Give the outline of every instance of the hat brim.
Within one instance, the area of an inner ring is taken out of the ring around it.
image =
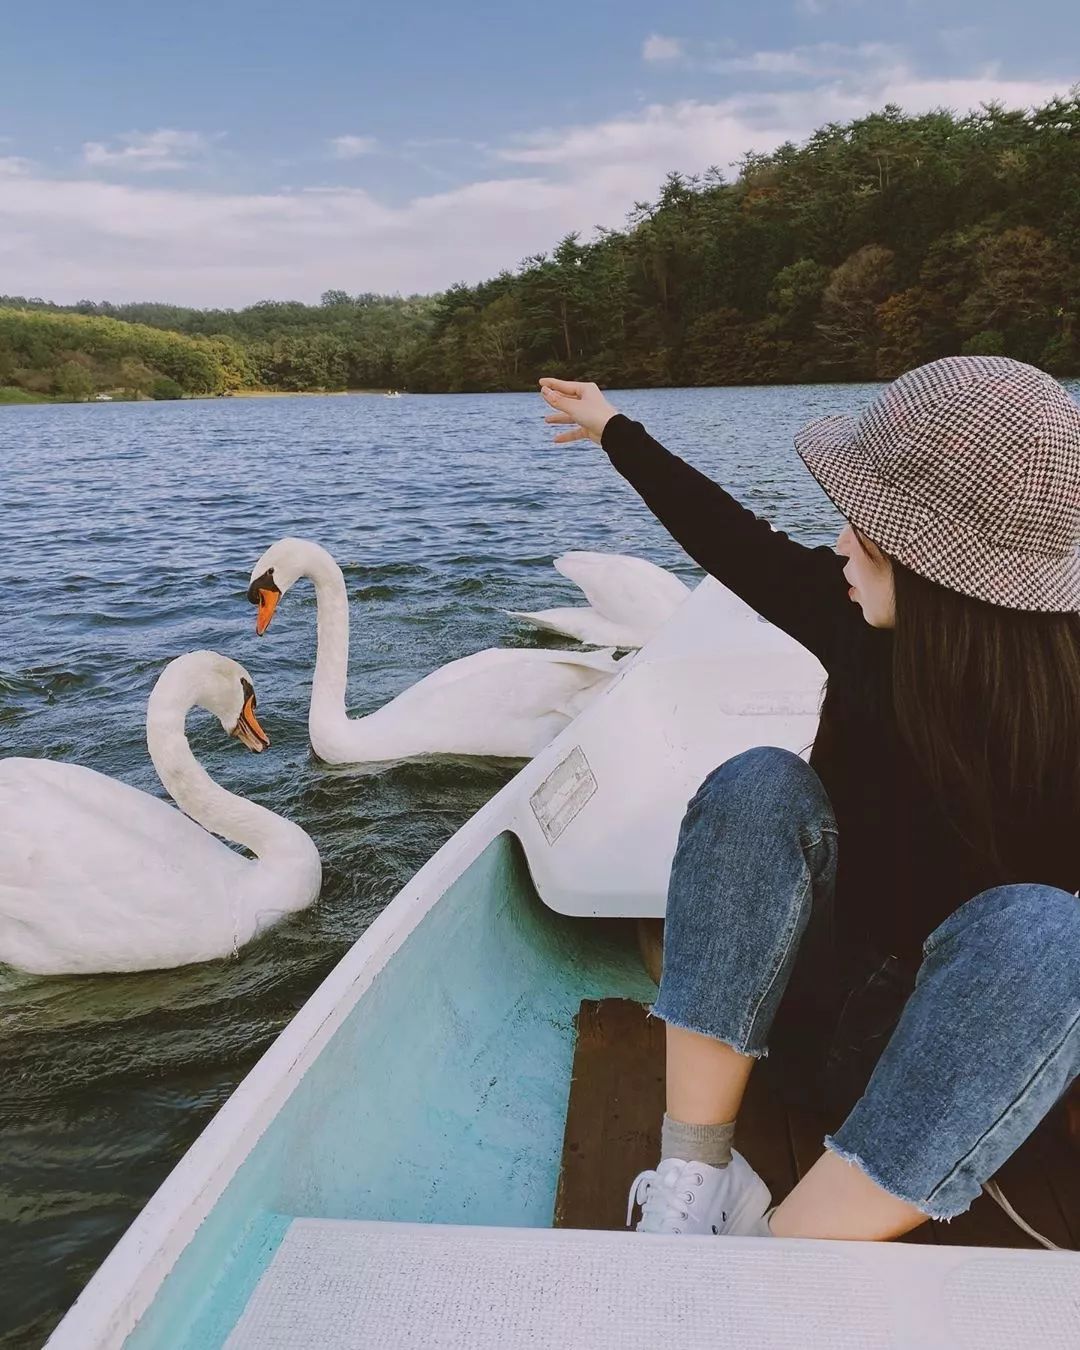
[[[795,434],[796,452],[843,516],[867,535],[881,549],[918,574],[948,588],[995,605],[1026,611],[1071,612],[1080,610],[1080,546],[1064,557],[1050,557],[1006,548],[987,542],[966,523],[949,519],[881,477],[858,440],[855,420],[842,415],[819,418]]]

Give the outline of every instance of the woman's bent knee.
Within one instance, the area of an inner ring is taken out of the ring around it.
[[[1075,973],[1080,988],[1080,898],[1060,888],[1039,883],[1022,883],[995,887],[982,892],[963,904],[932,932],[924,945],[924,956],[950,955],[958,949],[987,953],[994,950],[1021,964],[1042,966],[1047,961],[1055,965],[1062,964]]]
[[[687,809],[687,817],[701,813],[729,812],[751,816],[762,823],[796,822],[805,831],[818,835],[822,829],[836,831],[835,818],[826,792],[814,769],[803,759],[789,750],[773,746],[757,746],[735,755],[710,772],[692,797]]]
[[[684,817],[669,881],[663,979],[656,1014],[676,1025],[716,1037],[748,1055],[764,1054],[765,1040],[815,900],[831,893],[835,875],[836,827],[829,801],[813,769],[789,751],[761,746],[736,756],[709,775],[691,802]]]

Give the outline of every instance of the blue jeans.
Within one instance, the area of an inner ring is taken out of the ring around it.
[[[995,887],[964,903],[926,939],[917,976],[861,1096],[826,1146],[860,1167],[878,1185],[934,1218],[947,1219],[965,1211],[987,1181],[1035,1128],[1080,1072],[1080,899],[1053,886],[1026,884]],[[671,873],[665,928],[663,975],[654,1014],[667,1022],[721,1040],[746,1056],[761,1057],[814,910],[831,906],[837,858],[837,827],[829,800],[813,768],[789,751],[763,746],[737,756],[711,773],[688,804]]]

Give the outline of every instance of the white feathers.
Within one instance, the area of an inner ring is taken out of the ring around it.
[[[36,759],[9,758],[0,762],[0,961],[35,974],[76,974],[157,969],[227,956],[287,913],[310,905],[320,892],[321,866],[314,844],[298,826],[214,784],[194,758],[184,733],[185,713],[197,703],[232,722],[244,703],[243,668],[211,652],[184,655],[168,665],[155,686],[147,718],[148,740],[162,781],[183,810],[83,766]],[[247,860],[207,830],[247,846],[257,857]]]
[[[588,602],[587,606],[559,608],[536,612],[508,612],[534,626],[588,643],[633,649],[643,646],[687,597],[689,589],[680,579],[651,562],[631,556],[572,550],[554,561],[555,568],[580,588]]]
[[[347,595],[342,571],[324,549],[306,540],[282,539],[261,557],[252,578],[271,572],[283,591],[304,575],[315,584],[318,610],[318,642],[309,719],[309,735],[316,754],[327,763],[346,764],[406,758],[436,753],[502,757],[532,757],[571,721],[587,700],[609,686],[618,668],[612,651],[587,652],[491,648],[449,663],[418,681],[380,709],[362,718],[349,718],[346,707],[349,616]]]

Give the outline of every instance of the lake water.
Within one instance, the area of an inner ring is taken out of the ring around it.
[[[164,661],[187,650],[211,647],[240,660],[253,674],[271,751],[248,755],[202,713],[189,720],[195,751],[220,782],[296,820],[312,835],[325,860],[323,899],[229,961],[143,975],[36,979],[0,968],[0,1346],[37,1346],[186,1147],[337,959],[435,849],[513,774],[515,764],[441,760],[346,772],[322,769],[307,751],[306,710],[314,648],[314,598],[306,582],[287,598],[267,638],[257,640],[245,593],[251,566],[271,542],[288,533],[321,542],[343,565],[352,603],[350,709],[367,713],[445,661],[494,645],[574,645],[521,628],[503,612],[577,603],[581,595],[550,567],[555,555],[574,548],[634,553],[692,580],[699,574],[592,442],[554,447],[539,395],[340,397],[9,407],[0,411],[0,752],[75,761],[157,792],[144,741],[145,700]],[[813,416],[863,407],[874,388],[836,385],[615,392],[611,401],[779,526],[814,544],[833,540],[839,520],[792,450],[792,432]]]

